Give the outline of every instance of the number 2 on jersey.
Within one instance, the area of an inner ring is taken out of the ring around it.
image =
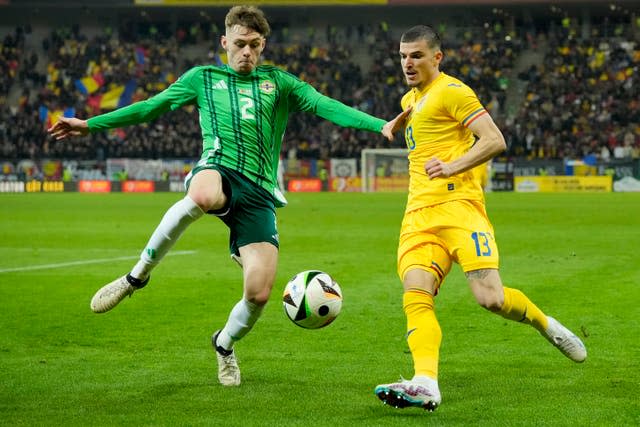
[[[251,109],[254,107],[254,103],[253,99],[244,97],[242,97],[238,100],[242,104],[240,108],[241,114],[241,118],[245,120],[251,120],[255,119],[255,117],[253,113],[249,112],[249,109]]]

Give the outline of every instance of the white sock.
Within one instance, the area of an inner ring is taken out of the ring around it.
[[[181,235],[188,226],[204,214],[201,208],[187,195],[168,209],[161,221],[153,233],[145,248],[142,252],[139,260],[130,273],[133,277],[144,280],[148,277],[152,269],[157,265],[176,242]]]
[[[235,342],[244,337],[252,328],[261,315],[264,306],[259,306],[250,302],[243,298],[235,305],[230,314],[226,324],[218,336],[216,344],[227,350],[231,350]]]

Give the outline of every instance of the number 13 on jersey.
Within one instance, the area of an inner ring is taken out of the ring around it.
[[[414,150],[416,147],[416,142],[413,136],[413,129],[411,125],[410,125],[406,127],[405,132],[405,141],[407,146],[409,150]]]

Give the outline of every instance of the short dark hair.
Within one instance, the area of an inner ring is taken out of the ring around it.
[[[441,40],[439,36],[434,29],[428,26],[423,25],[419,25],[411,28],[402,34],[401,39],[401,43],[407,43],[414,42],[418,40],[425,40],[429,48],[435,50],[441,50],[442,45]]]
[[[243,5],[241,6],[235,6],[230,9],[225,18],[225,27],[228,28],[238,25],[246,27],[257,32],[266,38],[270,34],[271,30],[270,26],[263,11],[255,6],[247,6]]]

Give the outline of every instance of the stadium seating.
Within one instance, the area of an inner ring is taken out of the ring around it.
[[[640,105],[636,80],[640,51],[635,41],[639,32],[632,22],[621,22],[607,32],[589,22],[549,15],[549,22],[517,26],[513,16],[494,16],[471,28],[444,23],[437,29],[442,32],[445,48],[444,70],[473,86],[506,135],[510,155],[534,158],[594,157],[640,157]],[[0,62],[0,158],[6,160],[51,158],[104,160],[109,157],[149,158],[196,158],[201,146],[195,110],[187,108],[170,113],[152,123],[64,142],[53,142],[44,131],[59,115],[89,116],[148,97],[162,90],[195,63],[222,61],[215,47],[219,29],[211,24],[188,22],[171,29],[163,26],[133,25],[126,20],[120,29],[71,27],[52,28],[41,41],[43,56],[23,50],[26,28],[18,28],[3,38]],[[397,37],[404,27],[383,23],[379,25],[328,26],[322,30],[303,30],[294,23],[278,23],[263,60],[286,68],[326,94],[378,117],[391,118],[399,111],[399,101],[405,89],[397,55]],[[293,114],[283,145],[283,157],[326,159],[332,157],[358,157],[362,148],[403,147],[401,136],[390,145],[380,136],[337,127],[309,114]],[[525,67],[527,56],[539,55],[543,61]],[[188,52],[206,53],[199,57]]]

